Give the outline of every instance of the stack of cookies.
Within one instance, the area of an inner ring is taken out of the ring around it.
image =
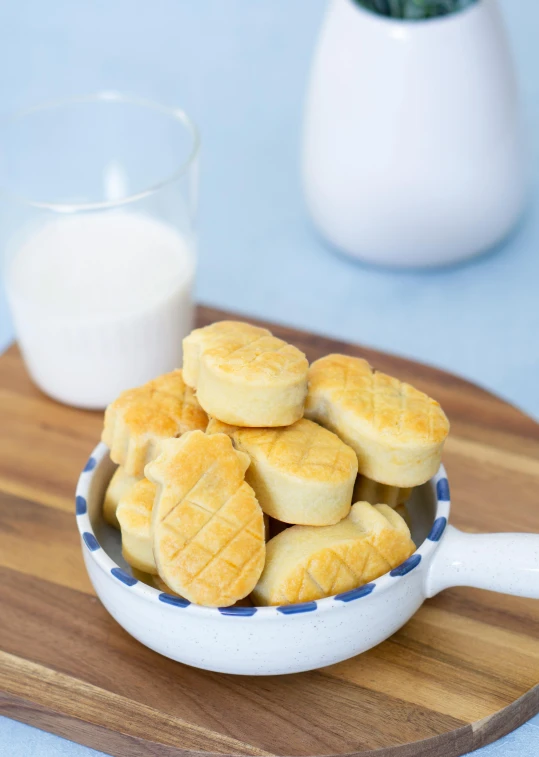
[[[183,343],[184,368],[162,376],[141,387],[123,392],[106,410],[103,437],[117,468],[105,495],[103,510],[105,521],[121,530],[123,555],[138,577],[167,592],[205,606],[227,606],[251,602],[260,605],[280,605],[311,601],[359,587],[401,564],[415,549],[402,509],[412,489],[428,480],[438,468],[449,424],[438,403],[409,385],[373,370],[365,360],[332,354],[309,365],[304,353],[265,330],[246,323],[223,321],[192,332]]]

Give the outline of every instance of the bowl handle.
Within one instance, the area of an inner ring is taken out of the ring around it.
[[[539,599],[539,535],[520,533],[469,534],[448,525],[426,574],[425,585],[426,597],[432,597],[444,589],[455,586],[469,586],[524,597]]]

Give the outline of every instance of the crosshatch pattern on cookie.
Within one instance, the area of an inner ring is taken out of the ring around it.
[[[395,378],[374,370],[367,361],[359,358],[352,359],[345,356],[332,355],[318,361],[311,368],[311,389],[314,393],[327,391],[343,407],[353,409],[355,414],[369,423],[377,431],[390,432],[392,436],[402,439],[421,438],[429,442],[441,440],[447,435],[448,427],[447,419],[438,402],[412,386]]]
[[[277,468],[282,467],[282,461],[286,460],[286,468],[288,473],[308,478],[317,478],[321,476],[324,480],[340,480],[350,474],[351,459],[355,460],[354,453],[328,431],[304,419],[286,428],[270,429],[239,429],[232,437],[237,436],[248,450],[253,459],[275,464]]]
[[[223,434],[205,435],[197,431],[178,440],[170,440],[164,444],[161,456],[146,468],[148,476],[159,486],[153,515],[154,537],[154,551],[159,572],[170,587],[194,600],[223,603],[249,593],[263,567],[265,551],[263,514],[252,489],[243,479],[250,459],[240,452],[235,451],[229,438]]]
[[[205,354],[208,363],[216,365],[222,371],[232,373],[240,373],[245,376],[251,376],[257,374],[274,377],[284,374],[299,374],[304,372],[306,368],[306,361],[304,355],[296,348],[269,334],[260,336],[254,336],[249,340],[238,346],[230,342],[208,350]]]

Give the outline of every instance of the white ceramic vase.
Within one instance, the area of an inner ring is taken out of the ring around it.
[[[371,263],[402,266],[446,265],[489,249],[509,232],[523,209],[526,191],[525,163],[516,84],[510,51],[496,0],[480,0],[466,10],[438,18],[421,21],[404,21],[370,13],[352,0],[331,0],[317,47],[306,106],[303,153],[303,177],[307,204],[317,227],[330,242],[348,254]]]

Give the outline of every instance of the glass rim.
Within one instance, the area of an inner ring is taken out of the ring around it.
[[[173,171],[163,179],[140,191],[116,200],[105,200],[94,202],[52,202],[32,199],[9,191],[0,185],[0,195],[28,206],[63,213],[111,209],[130,204],[151,195],[185,175],[194,163],[200,151],[200,135],[198,127],[183,109],[164,105],[158,102],[113,90],[104,90],[91,94],[68,97],[39,103],[13,112],[0,119],[0,130],[11,123],[41,111],[51,110],[75,104],[96,102],[129,104],[156,111],[176,121],[186,127],[191,136],[192,142],[187,158]],[[2,142],[0,133],[0,148]]]

